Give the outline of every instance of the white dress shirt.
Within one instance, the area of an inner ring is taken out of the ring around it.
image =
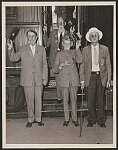
[[[95,46],[94,47],[91,43],[91,47],[92,61],[92,71],[96,72],[94,71],[100,71],[99,64],[99,44],[98,44]],[[95,62],[94,58],[94,54],[95,52],[94,48],[96,48],[98,60],[98,64],[97,65],[93,62]]]
[[[34,58],[35,53],[35,49],[36,45],[31,46],[33,45],[30,45],[30,47]]]
[[[91,43],[91,47],[92,61],[92,70],[91,71],[95,72],[100,71],[99,64],[99,44],[98,44],[95,46],[94,47]],[[98,64],[97,66],[94,62],[94,48],[96,48],[97,52],[98,60]],[[82,83],[84,83],[84,81],[79,82]]]

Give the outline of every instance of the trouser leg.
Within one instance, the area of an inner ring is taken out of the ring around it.
[[[96,92],[96,74],[91,74],[90,82],[88,87],[86,88],[87,92],[88,104],[88,118],[87,119],[89,123],[95,123],[96,121],[96,113],[95,115],[96,112],[95,111],[96,97],[95,98]]]
[[[41,86],[35,86],[35,119],[38,123],[39,122],[41,121],[41,117],[42,103],[42,93],[43,87]]]
[[[24,90],[26,99],[28,114],[28,122],[33,122],[34,120],[34,85],[30,87],[24,87]]]
[[[70,92],[71,106],[71,111],[72,121],[77,121],[77,93],[78,87],[76,86],[71,86],[70,88]]]
[[[63,87],[62,88],[62,93],[63,99],[64,113],[65,121],[69,121],[69,103],[68,105],[69,97],[69,91],[68,90],[70,89]]]
[[[104,101],[105,87],[103,87],[101,83],[100,76],[97,76],[97,96],[98,100],[97,107],[97,123],[100,124],[104,124],[106,120],[104,109]]]
[[[55,74],[56,85],[57,89],[57,96],[58,100],[61,100],[62,98],[62,92],[61,88],[58,84],[58,74]]]

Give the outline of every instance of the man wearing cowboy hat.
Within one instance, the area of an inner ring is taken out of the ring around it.
[[[88,116],[87,121],[88,119],[88,123],[87,127],[93,127],[93,125],[97,122],[100,126],[101,127],[105,128],[106,127],[105,122],[106,120],[104,110],[104,99],[105,87],[110,87],[111,75],[111,69],[110,56],[109,51],[107,47],[100,44],[99,45],[99,40],[102,38],[103,34],[101,31],[94,27],[90,29],[89,30],[86,35],[86,40],[90,42],[91,42],[91,44],[83,48],[82,55],[83,53],[83,61],[81,65],[80,66],[80,77],[81,89],[85,88],[86,95],[88,100]],[[97,115],[95,114],[96,106],[96,98],[97,100]]]

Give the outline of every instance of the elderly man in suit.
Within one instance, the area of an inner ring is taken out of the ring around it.
[[[64,114],[65,118],[64,121],[63,126],[68,126],[69,122],[69,104],[68,106],[69,98],[69,94],[70,92],[71,106],[71,111],[72,121],[76,127],[77,126],[79,125],[79,124],[77,120],[77,93],[78,89],[79,81],[78,73],[76,63],[82,63],[82,54],[79,48],[79,43],[76,44],[76,49],[74,49],[70,50],[71,42],[69,36],[69,35],[65,36],[64,35],[63,42],[63,51],[61,51],[57,53],[55,62],[54,67],[53,69],[55,73],[58,73],[59,71],[58,79],[58,83],[62,90],[63,103],[64,107]]]
[[[111,69],[110,56],[109,52],[108,47],[107,47],[103,45],[99,44],[99,40],[101,39],[103,35],[101,31],[94,27],[90,29],[89,30],[86,35],[86,40],[90,42],[91,42],[91,44],[83,48],[82,55],[83,53],[83,61],[81,65],[80,66],[80,76],[81,86],[82,90],[85,86],[86,87],[85,90],[87,95],[88,103],[88,116],[87,121],[88,119],[88,123],[87,127],[93,127],[93,125],[97,122],[100,126],[101,127],[105,128],[106,126],[105,122],[106,120],[105,114],[104,111],[104,100],[105,86],[110,87],[111,75]],[[96,113],[96,99],[97,101],[97,116]]]
[[[42,121],[41,120],[42,99],[42,96],[43,84],[45,85],[47,84],[48,76],[47,61],[46,57],[46,53],[44,47],[37,45],[36,42],[38,37],[36,32],[34,30],[30,30],[27,32],[27,36],[29,44],[21,47],[20,50],[15,53],[14,51],[13,44],[11,40],[9,41],[8,39],[7,43],[8,47],[8,51],[9,59],[13,62],[17,61],[21,59],[21,65],[22,67],[21,72],[21,76],[20,85],[24,87],[24,90],[26,98],[28,113],[28,122],[26,126],[27,127],[29,128],[32,127],[32,123],[36,122],[39,126],[43,126],[44,125]]]
[[[62,37],[70,32],[68,30],[67,32],[64,28],[64,24],[65,25],[64,21],[62,17],[59,17],[58,20],[58,29],[54,29],[54,30],[50,32],[49,38],[48,38],[46,47],[47,47],[51,46],[50,47],[49,63],[49,67],[52,68],[53,68],[53,67],[57,53],[58,52],[62,50]],[[56,73],[55,76],[56,83],[57,89],[57,96],[58,100],[57,103],[61,103],[62,101],[62,96],[61,89],[58,84],[58,73]]]

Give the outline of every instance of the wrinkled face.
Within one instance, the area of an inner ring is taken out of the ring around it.
[[[99,35],[98,32],[92,32],[89,37],[92,44],[94,44],[98,43],[99,39]]]
[[[35,45],[37,38],[36,34],[33,32],[29,31],[27,35],[27,37],[30,45],[31,44],[32,46]]]
[[[70,50],[71,42],[70,40],[63,40],[64,51],[65,50]]]

